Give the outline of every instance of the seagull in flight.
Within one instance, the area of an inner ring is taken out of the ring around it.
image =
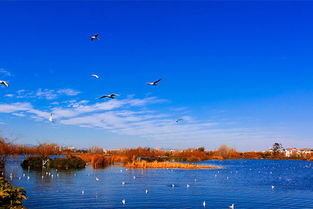
[[[99,40],[99,36],[98,38],[99,34],[93,34],[95,35],[91,36],[91,41],[98,40]]]
[[[9,87],[9,85],[6,81],[2,81],[1,79],[0,84],[1,84],[7,87]]]
[[[90,76],[98,79],[101,77],[97,76],[99,75],[93,74]]]
[[[183,121],[183,119],[177,119],[176,122],[177,123],[181,121]]]
[[[54,123],[53,115],[54,114],[50,113],[49,121],[52,123]]]
[[[108,95],[104,95],[98,98],[98,99],[102,99],[106,98],[115,99],[116,95],[117,97],[118,95],[113,93],[113,94]]]
[[[157,80],[153,82],[147,83],[148,85],[157,86],[158,85],[158,81],[159,82],[163,79],[158,79],[160,80]]]

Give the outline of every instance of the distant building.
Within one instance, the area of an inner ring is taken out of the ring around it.
[[[59,151],[66,151],[64,150],[75,151],[76,149],[76,147],[70,146],[62,146],[64,147],[59,147]]]
[[[313,149],[307,148],[298,149],[296,148],[286,148],[282,151],[284,151],[286,157],[297,156],[304,155],[308,155],[313,154]]]

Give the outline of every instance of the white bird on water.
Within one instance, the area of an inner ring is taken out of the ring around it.
[[[202,204],[204,208],[205,206],[206,208],[206,202],[204,200]]]
[[[99,75],[93,74],[90,76],[98,79],[101,77],[97,76]]]
[[[158,81],[159,82],[163,79],[158,79],[160,80],[157,80],[153,82],[146,83],[146,84],[154,86],[157,86],[158,85]]]
[[[95,180],[98,181],[99,181],[99,178],[95,177]]]
[[[124,206],[126,204],[126,200],[124,199],[121,201]]]
[[[173,187],[175,187],[175,184],[170,185]]]
[[[235,207],[235,205],[233,203],[230,207],[229,205],[229,209],[234,209]]]
[[[273,189],[276,187],[273,185],[270,187]]]
[[[1,84],[7,87],[9,87],[9,84],[5,81],[1,80],[0,83]]]
[[[147,188],[145,191],[146,195],[148,192]]]
[[[188,184],[185,186],[188,188],[191,186]]]
[[[123,180],[122,185],[125,185],[125,182]]]
[[[90,41],[99,40],[99,34],[96,34],[92,35],[90,39],[92,40]]]
[[[82,195],[85,195],[83,194],[85,193],[83,189],[81,192]]]

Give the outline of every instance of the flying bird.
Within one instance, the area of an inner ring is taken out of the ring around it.
[[[99,36],[98,38],[99,34],[93,34],[95,35],[91,36],[91,41],[98,40],[99,40]]]
[[[49,121],[53,123],[54,123],[53,115],[54,114],[50,113]]]
[[[94,74],[91,75],[91,76],[98,79],[100,78],[98,75]]]
[[[108,95],[104,95],[98,98],[98,99],[102,99],[106,98],[115,99],[116,95],[117,97],[118,95],[113,93],[113,94]]]
[[[153,82],[147,83],[148,85],[157,86],[158,85],[158,81],[159,82],[163,79],[158,79],[160,80],[157,80]]]
[[[177,123],[181,121],[183,121],[183,119],[177,119],[176,122]]]
[[[0,84],[1,84],[7,87],[9,87],[9,85],[6,81],[2,81],[1,79]]]

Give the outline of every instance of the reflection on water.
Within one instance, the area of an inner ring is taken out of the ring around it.
[[[112,166],[105,169],[95,170],[89,167],[78,171],[59,171],[55,170],[41,171],[33,171],[23,170],[19,165],[20,161],[10,160],[7,164],[6,175],[9,180],[11,172],[13,174],[12,183],[16,186],[25,187],[29,199],[24,202],[27,208],[49,208],[53,209],[64,208],[190,208],[202,208],[205,200],[205,208],[226,209],[234,202],[236,208],[249,208],[266,209],[270,208],[277,209],[292,208],[296,209],[313,208],[313,162],[299,161],[269,160],[233,160],[200,162],[202,164],[221,165],[226,169],[204,170],[152,169],[143,170],[139,169],[126,169],[120,166]],[[121,201],[125,199],[125,205]]]

